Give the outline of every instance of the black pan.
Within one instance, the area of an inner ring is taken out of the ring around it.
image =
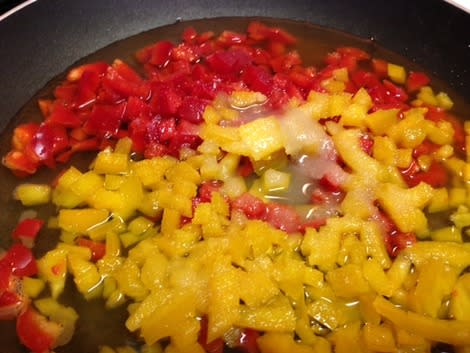
[[[439,85],[445,88],[453,97],[458,96],[457,108],[461,113],[470,111],[467,104],[470,100],[470,72],[468,68],[470,61],[470,15],[441,0],[418,0],[411,2],[404,0],[377,1],[269,0],[205,0],[201,1],[175,0],[166,2],[155,0],[38,0],[0,21],[0,129],[3,133],[0,142],[0,154],[4,154],[9,147],[9,134],[13,126],[20,121],[34,118],[37,113],[34,102],[36,97],[47,93],[53,83],[46,84],[77,61],[93,53],[86,61],[101,59],[111,60],[122,53],[127,60],[135,49],[163,37],[176,40],[188,20],[224,17],[220,19],[193,22],[196,28],[221,30],[225,28],[242,30],[248,21],[238,17],[261,16],[270,24],[276,24],[292,31],[303,40],[302,53],[315,63],[328,51],[339,45],[356,45],[397,62],[404,62],[407,57],[407,67],[421,68],[437,77]],[[123,344],[130,338],[123,332],[119,332],[109,323],[123,320],[125,313],[117,310],[103,315],[99,302],[86,303],[70,295],[67,300],[77,302],[83,311],[82,322],[71,345],[56,352],[93,352],[97,343],[116,345]],[[7,243],[20,209],[11,203],[11,191],[17,181],[3,167],[0,171],[0,204],[3,210],[0,214],[0,222],[4,231],[0,238],[0,247]],[[0,353],[26,352],[18,345],[12,323],[0,322]],[[163,27],[107,47],[112,43],[161,26]],[[51,178],[47,171],[35,176],[37,180]],[[315,41],[309,42],[310,35],[317,37]]]

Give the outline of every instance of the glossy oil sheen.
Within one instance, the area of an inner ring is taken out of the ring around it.
[[[125,308],[109,311],[104,309],[104,303],[98,299],[87,303],[76,291],[68,290],[59,298],[63,303],[74,306],[80,314],[76,333],[70,344],[56,349],[56,353],[89,353],[96,352],[99,345],[119,346],[133,343],[134,339],[124,328],[126,313]],[[298,49],[306,65],[321,66],[324,55],[339,46],[354,46],[364,49],[376,57],[382,58],[415,70],[420,68],[402,57],[380,47],[372,40],[364,40],[354,36],[306,23],[279,19],[257,18],[268,25],[282,27],[298,38]],[[133,55],[136,50],[164,38],[178,43],[184,28],[191,25],[199,32],[210,30],[219,33],[224,30],[245,31],[247,24],[255,18],[216,18],[211,19],[178,22],[174,24],[157,28],[114,43],[80,60],[74,66],[82,63],[103,60],[110,62],[115,58],[119,58],[131,64],[136,65]],[[12,190],[23,181],[16,178],[5,167],[0,167],[0,204],[2,208],[0,215],[0,222],[3,231],[0,236],[0,246],[6,248],[10,242],[10,235],[23,209],[18,202],[12,199]],[[39,121],[41,117],[36,103],[38,98],[50,98],[52,90],[65,76],[64,72],[52,80],[29,101],[24,106],[5,129],[0,137],[0,152],[2,156],[8,151],[14,126],[27,121]],[[0,322],[0,353],[17,353],[28,352],[19,343],[14,331],[14,322]],[[53,247],[58,236],[56,231],[44,229],[35,249],[37,257]],[[65,166],[60,164],[56,170],[44,169],[26,181],[30,182],[50,182]],[[451,88],[440,81],[434,81],[438,88],[450,93],[456,104],[456,112],[470,111],[469,107]],[[93,157],[93,154],[81,154],[72,160],[73,164],[80,167],[83,172]],[[40,217],[44,219],[53,214],[54,209],[51,205],[37,208]],[[68,289],[73,288],[73,283],[68,283]]]

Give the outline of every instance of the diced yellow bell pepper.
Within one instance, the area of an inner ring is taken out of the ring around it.
[[[233,107],[240,108],[245,108],[257,104],[261,104],[267,100],[267,97],[263,94],[259,92],[251,91],[233,91],[229,97],[229,102]]]
[[[26,277],[22,277],[22,287],[25,294],[30,298],[35,298],[41,293],[45,286],[45,281],[39,278]]]
[[[59,227],[64,230],[69,232],[85,234],[94,227],[99,225],[107,221],[109,217],[109,213],[107,210],[88,208],[86,209],[77,209],[71,210],[63,209],[59,211],[58,220]]]
[[[283,147],[282,142],[282,133],[279,122],[275,117],[267,117],[254,120],[239,127],[239,131],[242,142],[246,148],[247,154],[255,160],[260,160],[279,150]]]
[[[129,160],[129,156],[126,154],[113,152],[109,149],[106,149],[100,152],[99,152],[94,162],[93,170],[98,174],[122,174],[128,171]]]
[[[431,199],[433,195],[432,187],[425,183],[421,183],[414,187],[409,189],[405,189],[393,184],[385,183],[376,191],[378,201],[402,232],[415,232],[417,236],[422,237],[428,235],[428,230],[427,219],[422,210]]]
[[[404,67],[402,66],[391,63],[387,63],[387,73],[391,80],[396,83],[403,84],[406,82],[406,72]]]
[[[15,199],[19,200],[24,206],[32,206],[44,204],[49,202],[51,198],[51,186],[43,184],[38,184],[24,183],[16,187],[13,193]]]
[[[398,119],[398,115],[399,109],[390,109],[388,110],[378,110],[374,112],[367,115],[364,120],[367,127],[371,130],[374,135],[379,136],[386,134],[389,129],[397,123]]]
[[[258,339],[257,343],[261,353],[317,353],[318,351],[312,347],[296,342],[291,334],[285,333],[279,333],[273,332],[265,334]]]
[[[374,302],[374,306],[378,313],[395,325],[409,332],[433,341],[442,342],[454,345],[470,345],[470,326],[467,321],[459,320],[444,320],[436,319],[414,313],[415,312],[406,311],[397,307],[382,297],[377,297]]]
[[[465,273],[458,279],[456,284],[452,291],[449,310],[451,317],[452,317],[458,320],[463,320],[470,321],[470,273]]]
[[[57,298],[64,290],[67,271],[67,252],[62,249],[53,249],[45,254],[44,256],[37,261],[39,273],[41,277],[45,279],[48,283],[51,293],[52,297]]]
[[[395,341],[391,327],[384,325],[377,325],[369,323],[366,323],[362,331],[365,344],[368,349],[375,352],[396,352],[396,346]]]
[[[363,276],[362,270],[359,265],[352,264],[348,264],[344,266],[330,271],[326,275],[326,279],[332,288],[334,292],[338,297],[347,298],[353,298],[361,295],[366,293],[370,290],[367,282]]]

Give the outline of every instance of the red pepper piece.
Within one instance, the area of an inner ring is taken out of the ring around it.
[[[244,71],[242,75],[242,79],[247,85],[251,90],[257,91],[262,93],[266,95],[269,95],[272,89],[273,80],[271,74],[267,70],[263,68],[258,66],[250,65]]]
[[[178,91],[172,84],[166,83],[164,84],[160,83],[153,86],[152,89],[153,94],[150,103],[151,107],[154,113],[160,114],[164,117],[170,117],[174,116],[177,112],[182,102],[183,98],[183,93]]]
[[[430,140],[425,140],[425,141],[413,149],[413,154],[412,154],[414,158],[417,158],[423,155],[427,155],[431,154],[436,151],[440,148],[440,145],[435,144],[429,141]]]
[[[201,319],[200,324],[200,328],[198,340],[199,344],[202,346],[206,353],[223,353],[224,347],[224,341],[220,338],[216,339],[211,342],[207,342],[208,330],[208,320],[205,316]]]
[[[191,26],[189,26],[184,29],[182,36],[183,41],[187,44],[193,44],[195,41],[197,37],[197,31]]]
[[[406,102],[408,99],[408,95],[403,88],[402,88],[387,80],[383,80],[383,84],[388,91],[389,93],[388,97],[392,97],[402,102]]]
[[[367,154],[371,156],[372,154],[372,153],[374,142],[373,138],[372,138],[368,135],[362,135],[360,139],[360,145],[362,150]]]
[[[222,186],[223,182],[218,180],[214,180],[212,181],[206,181],[202,183],[199,187],[198,192],[198,196],[197,196],[200,200],[200,202],[211,202],[213,192],[218,192]]]
[[[406,248],[411,246],[416,243],[417,239],[414,233],[405,233],[398,231],[394,231],[387,235],[385,239],[385,243],[387,251],[392,258],[395,258],[400,252]]]
[[[47,117],[46,122],[49,124],[56,124],[65,127],[69,128],[73,128],[80,127],[82,122],[78,115],[69,107],[62,104],[54,104],[51,114]]]
[[[64,101],[62,102],[72,103],[75,99],[78,87],[78,86],[75,82],[73,83],[65,82],[55,88],[54,91],[54,97],[59,100]]]
[[[182,119],[187,121],[191,123],[198,124],[203,121],[203,114],[205,109],[209,102],[205,100],[192,96],[184,97],[180,106],[178,110],[178,116]]]
[[[90,249],[92,254],[91,259],[94,263],[95,262],[99,260],[105,256],[106,251],[106,247],[105,243],[101,242],[94,241],[83,237],[79,237],[76,241],[77,245],[81,246],[82,247],[86,247]]]
[[[412,72],[414,71],[410,72],[407,78],[406,85],[407,91],[411,93],[418,91],[420,88],[430,83],[430,79],[425,73],[421,72]]]
[[[249,219],[262,219],[266,216],[266,212],[267,212],[265,203],[261,200],[254,196],[248,193],[245,193],[233,200],[231,205],[233,209],[239,210],[243,212]]]
[[[179,44],[179,45],[173,48],[171,54],[171,60],[178,61],[182,61],[187,63],[191,63],[196,62],[199,58],[200,57],[197,49],[198,48],[189,46],[186,44]]]
[[[2,164],[11,170],[16,176],[21,177],[25,177],[34,174],[39,166],[38,160],[33,160],[26,154],[23,152],[14,150],[9,152],[4,156],[2,160]]]
[[[156,157],[160,157],[166,155],[171,154],[168,147],[160,143],[156,142],[151,142],[153,143],[147,143],[145,147],[144,154],[145,159],[150,159]]]
[[[211,69],[216,73],[224,75],[228,75],[236,77],[244,68],[251,64],[251,57],[245,52],[239,49],[233,49],[235,50],[224,51],[220,51],[213,54],[207,57],[207,61]]]
[[[265,220],[274,227],[282,230],[288,233],[291,233],[299,231],[301,223],[300,217],[296,211],[292,206],[280,204],[273,203],[269,203],[265,206],[267,207],[266,218]]]
[[[122,98],[126,98],[132,96],[138,97],[145,100],[150,96],[150,87],[148,83],[141,82],[136,80],[137,79],[130,80],[127,78],[122,76],[114,67],[110,67],[102,81],[103,87],[109,91],[113,92],[117,95]],[[128,76],[132,76],[129,72],[125,72]],[[125,64],[121,64],[122,67]],[[126,69],[130,71],[130,68]]]
[[[126,104],[122,103],[113,105],[111,104],[95,104],[88,120],[84,126],[84,131],[88,134],[104,138],[108,138],[116,135],[118,132],[122,122]]]
[[[104,74],[109,65],[105,62],[100,61],[95,63],[85,64],[77,67],[70,70],[67,76],[67,80],[71,82],[73,82],[77,81],[82,78],[82,75],[86,72],[92,72],[98,74],[98,76],[100,76]]]
[[[260,336],[259,332],[253,329],[246,328],[241,332],[240,336],[239,341],[236,347],[240,349],[242,353],[258,353],[260,352],[257,344],[257,340]]]
[[[356,47],[350,47],[346,46],[344,47],[340,47],[335,50],[343,56],[349,56],[354,58],[358,60],[366,60],[370,59],[370,55],[366,52],[363,50]]]
[[[35,123],[24,123],[26,124],[21,124],[17,126],[14,130],[12,141],[12,146],[14,149],[22,151],[32,140],[39,128],[39,124]]]
[[[101,82],[102,75],[94,71],[85,71],[82,75],[78,83],[74,106],[80,109],[82,109],[91,104],[95,102]]]
[[[439,162],[433,161],[427,171],[420,171],[417,166],[416,162],[412,162],[409,168],[401,171],[405,181],[409,187],[413,187],[417,185],[421,182],[425,182],[435,188],[443,187],[447,185],[449,178],[448,173],[445,167]]]
[[[240,176],[245,177],[249,176],[250,175],[254,172],[254,169],[250,159],[248,157],[242,156],[240,160],[239,166],[237,171]]]
[[[0,262],[5,264],[2,266],[7,266],[11,269],[11,273],[16,276],[22,277],[23,276],[31,276],[35,275],[38,271],[36,261],[30,249],[21,244],[17,243],[12,245],[5,255],[0,261]]]
[[[166,65],[170,58],[171,52],[174,46],[171,42],[164,40],[158,42],[154,45],[152,47],[150,52],[150,56],[148,62],[153,65],[161,67]]]
[[[24,307],[26,302],[25,297],[19,294],[14,291],[6,291],[0,294],[0,320],[11,320],[17,317]]]
[[[15,228],[12,233],[13,239],[20,240],[26,247],[31,248],[34,244],[34,242],[40,230],[44,224],[43,220],[35,218],[26,218],[19,223]]]
[[[18,316],[16,324],[16,332],[22,344],[24,345],[34,353],[47,353],[54,348],[61,333],[62,333],[63,329],[59,324],[49,320],[30,306],[26,310]]]
[[[246,35],[244,34],[239,33],[227,30],[224,30],[219,36],[216,41],[217,44],[223,47],[230,47],[233,45],[242,44],[246,42]]]
[[[379,78],[383,78],[388,77],[388,65],[387,61],[380,59],[373,58],[371,61],[373,70],[377,75]]]
[[[69,141],[66,130],[63,126],[43,123],[40,126],[37,132],[30,143],[25,150],[31,160],[37,159],[37,160],[51,168],[55,168],[55,163],[54,156],[67,149],[69,145]]]

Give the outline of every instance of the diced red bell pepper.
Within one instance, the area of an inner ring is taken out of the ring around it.
[[[184,94],[170,84],[162,84],[160,83],[156,85],[153,85],[152,90],[153,94],[150,103],[150,105],[153,111],[154,112],[163,116],[164,117],[174,117],[182,103],[183,95]]]
[[[247,53],[238,49],[234,50],[222,51],[217,52],[207,57],[207,61],[210,67],[215,73],[225,75],[229,75],[234,77],[238,77],[238,74],[246,67],[251,64],[251,57]]]
[[[98,91],[101,84],[101,74],[94,71],[85,71],[82,75],[78,82],[78,84],[74,106],[77,108],[82,109],[94,103],[97,97]]]
[[[0,261],[1,264],[10,268],[13,275],[18,277],[27,276],[31,276],[36,275],[38,270],[36,261],[33,254],[31,250],[25,246],[19,243],[14,243],[10,248],[4,256]]]
[[[409,187],[413,187],[417,185],[421,182],[425,182],[435,188],[444,187],[447,185],[449,178],[448,172],[444,166],[440,163],[434,160],[427,171],[421,171],[417,165],[415,161],[413,161],[410,166],[410,167],[405,170],[401,170],[401,173],[405,181]]]
[[[239,163],[237,171],[240,176],[245,177],[246,177],[252,174],[254,171],[253,165],[248,157],[242,156]]]
[[[38,160],[33,160],[27,155],[24,152],[13,150],[9,152],[4,156],[2,160],[2,164],[11,170],[16,176],[21,177],[25,177],[34,174],[39,166]]]
[[[193,63],[197,61],[200,57],[199,52],[195,47],[187,45],[188,44],[179,44],[179,45],[173,48],[171,52],[171,60],[177,61],[181,61],[185,63]]]
[[[273,82],[272,76],[267,70],[260,66],[250,65],[244,71],[242,75],[242,79],[247,85],[251,89],[262,93],[266,95],[269,95],[271,91]]]
[[[407,77],[406,86],[408,92],[412,93],[417,91],[422,87],[429,84],[431,80],[430,79],[425,73],[421,72],[419,72],[411,71]]]
[[[299,215],[293,207],[289,205],[278,204],[274,203],[269,203],[265,206],[267,207],[266,221],[274,227],[282,230],[288,233],[293,233],[299,231],[301,223],[301,220]]]
[[[37,158],[37,160],[51,168],[55,166],[54,156],[67,149],[69,145],[69,141],[66,129],[62,126],[59,125],[42,123],[37,132],[28,146],[26,146],[25,151],[31,159]]]
[[[371,61],[373,70],[377,75],[379,78],[383,78],[388,77],[388,65],[387,61],[380,59],[373,58]]]
[[[356,47],[350,47],[346,46],[344,47],[340,47],[336,49],[337,52],[344,56],[350,56],[358,60],[366,60],[370,59],[370,55],[366,52],[363,50]]]
[[[389,97],[392,97],[397,99],[402,102],[406,102],[408,99],[408,95],[403,88],[402,88],[387,80],[383,80],[383,84],[388,91],[389,93]]]
[[[81,126],[81,120],[79,117],[70,107],[63,104],[54,104],[53,109],[48,117],[47,116],[46,122],[49,124],[56,124],[68,128],[76,128]]]
[[[257,340],[260,336],[259,332],[253,329],[248,328],[244,328],[241,332],[238,344],[237,343],[236,348],[240,349],[242,353],[259,353],[260,351],[258,347]]]
[[[430,140],[425,140],[419,145],[413,149],[413,154],[412,154],[414,158],[417,158],[424,155],[429,155],[436,151],[440,148],[440,145],[435,144],[429,141]]]
[[[16,318],[22,310],[26,304],[26,300],[24,296],[22,296],[17,293],[13,291],[6,291],[0,294],[0,320],[12,320]]]
[[[184,97],[180,106],[178,110],[177,115],[182,119],[187,121],[191,123],[198,124],[203,121],[203,114],[205,109],[209,102],[205,100],[192,96]]]
[[[197,37],[197,31],[191,26],[189,26],[184,29],[182,36],[183,41],[187,44],[193,44],[195,41]]]
[[[150,57],[148,58],[148,62],[153,65],[161,67],[166,65],[170,58],[171,52],[174,46],[171,42],[164,40],[158,42],[151,47],[150,53]]]
[[[84,130],[87,134],[96,135],[102,138],[107,138],[115,136],[118,132],[122,122],[126,105],[126,102],[116,104],[95,104],[88,120],[84,126]]]
[[[91,255],[92,253],[91,259],[94,263],[95,262],[99,260],[105,256],[106,251],[106,247],[105,243],[101,242],[94,241],[83,237],[79,237],[76,241],[77,245],[88,248],[91,250]]]
[[[201,184],[198,189],[198,196],[197,196],[200,200],[200,202],[211,202],[213,192],[218,192],[222,186],[224,182],[217,180],[214,180],[210,181],[206,181]]]
[[[249,219],[264,219],[267,211],[265,203],[261,200],[254,196],[248,193],[245,193],[233,200],[231,204],[232,208],[238,210],[242,211]]]
[[[393,231],[385,237],[385,243],[387,251],[392,258],[395,258],[400,252],[406,248],[411,246],[416,243],[417,239],[414,233],[405,233],[398,231]]]
[[[48,353],[56,346],[58,338],[64,329],[59,324],[49,320],[38,312],[30,305],[27,309],[18,316],[16,324],[16,332],[22,344],[24,345],[34,353]]]
[[[70,70],[67,76],[67,80],[71,82],[73,82],[77,81],[82,78],[82,75],[86,72],[93,72],[99,75],[99,76],[103,75],[106,71],[109,65],[105,62],[100,61],[94,63],[86,64],[76,67]]]
[[[123,69],[124,64],[120,64],[117,70],[114,66],[108,69],[106,74],[102,81],[103,87],[109,92],[113,92],[122,98],[127,98],[131,96],[138,97],[141,99],[146,100],[150,95],[150,85],[146,82],[142,82],[139,78],[135,78],[130,71],[130,68]],[[119,72],[118,69],[121,69],[127,77],[122,76]]]
[[[35,218],[26,218],[19,223],[15,228],[12,233],[13,239],[20,240],[22,244],[29,248],[33,247],[35,240],[40,230],[44,224],[43,220]]]
[[[367,154],[371,156],[374,143],[374,139],[372,138],[368,135],[362,135],[360,139],[360,145],[362,150]]]
[[[64,102],[71,103],[74,101],[78,87],[78,86],[75,82],[73,83],[65,82],[55,88],[54,91],[54,96],[55,98]]]
[[[222,46],[225,47],[230,47],[234,45],[241,44],[246,42],[246,35],[244,34],[239,33],[227,30],[224,30],[218,37],[216,41],[217,44]]]
[[[208,320],[206,316],[204,316],[200,321],[200,329],[198,339],[199,344],[201,345],[206,353],[223,353],[224,347],[224,341],[220,338],[216,339],[211,342],[207,342],[208,332]]]
[[[16,127],[13,134],[12,141],[12,146],[14,149],[22,151],[31,141],[37,132],[39,128],[39,124],[35,123],[24,123],[26,124],[21,124]]]

